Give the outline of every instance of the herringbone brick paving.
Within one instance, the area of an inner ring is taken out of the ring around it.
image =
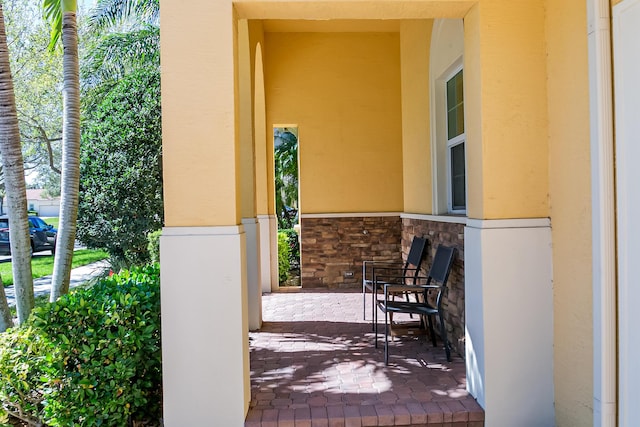
[[[447,362],[442,347],[435,348],[423,337],[403,337],[390,344],[390,364],[385,367],[383,359],[383,335],[379,335],[380,345],[376,349],[370,322],[362,320],[362,296],[358,292],[301,290],[297,292],[272,293],[263,295],[263,326],[260,331],[250,333],[251,347],[251,372],[252,400],[244,427],[320,427],[409,426],[484,426],[484,411],[466,391],[465,365],[463,359],[455,354],[452,362]]]

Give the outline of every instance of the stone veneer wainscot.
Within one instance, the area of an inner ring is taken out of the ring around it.
[[[386,260],[401,263],[401,222],[398,214],[391,216],[338,216],[330,215],[314,217],[302,217],[301,222],[301,284],[303,288],[360,288],[362,282],[361,273],[363,260]]]
[[[422,219],[417,216],[409,215],[403,215],[402,222],[402,244],[403,258],[406,259],[413,236],[426,236],[428,240],[427,256],[423,263],[423,273],[427,274],[437,247],[440,243],[457,249],[452,269],[447,284],[448,289],[443,301],[445,309],[445,323],[448,335],[452,348],[461,355],[465,355],[465,289],[464,246],[464,230],[466,218],[451,217],[450,221],[443,221]]]
[[[443,302],[445,309],[445,321],[449,339],[454,350],[461,355],[465,355],[464,264],[464,223],[466,218],[451,217],[445,221],[440,218],[421,215],[402,214],[386,216],[357,216],[323,215],[302,217],[301,222],[301,283],[303,288],[348,288],[359,289],[361,285],[362,260],[390,260],[401,262],[406,259],[411,241],[415,235],[428,237],[427,257],[423,262],[423,274],[427,273],[437,246],[441,244],[456,247],[457,253],[448,283],[448,291]]]

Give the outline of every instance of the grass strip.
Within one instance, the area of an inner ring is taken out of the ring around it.
[[[74,252],[72,264],[72,268],[83,266],[108,258],[109,256],[107,252],[100,250],[82,249]],[[52,275],[53,271],[54,255],[39,255],[37,252],[32,259],[32,270],[33,278],[36,279],[45,276]],[[0,263],[0,274],[5,287],[13,284],[12,269],[12,263],[9,261]]]

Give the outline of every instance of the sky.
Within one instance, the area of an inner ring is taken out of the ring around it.
[[[78,0],[78,6],[82,8],[89,7],[89,8],[94,6],[96,2],[96,0]]]

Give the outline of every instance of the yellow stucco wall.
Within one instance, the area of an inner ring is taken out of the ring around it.
[[[481,1],[465,18],[465,115],[470,121],[467,134],[469,158],[473,159],[468,165],[468,200],[467,215],[472,218],[488,219],[544,217],[549,216],[548,185],[548,159],[546,61],[544,34],[545,13],[543,3],[536,0],[509,1]]]
[[[299,128],[300,209],[303,213],[403,211],[402,170],[402,136],[400,78],[400,38],[398,32],[378,33],[302,33],[266,32],[265,37],[265,78],[267,113],[267,127],[280,124],[297,124]],[[268,132],[266,138],[272,138],[272,133]]]
[[[238,97],[236,101],[238,105],[239,135],[239,162],[240,184],[240,211],[242,218],[253,218],[256,214],[256,181],[254,161],[256,157],[254,150],[254,121],[253,114],[254,108],[253,71],[254,57],[250,40],[250,32],[248,20],[240,19],[237,24],[238,32],[238,53],[237,57],[238,65],[237,75]]]
[[[402,21],[400,34],[401,38],[402,117],[404,208],[404,212],[428,214],[432,213],[432,192],[431,141],[430,114],[429,75],[429,51],[433,21],[429,20]]]
[[[232,3],[226,2],[197,2],[187,9],[175,2],[163,2],[161,30],[163,135],[163,158],[165,226],[177,226],[233,225],[239,223],[238,172],[237,127],[235,100],[236,96],[234,47],[236,38]],[[202,46],[203,40],[216,41],[208,44],[208,49],[198,49],[198,61],[193,61],[194,49],[188,47]]]
[[[550,140],[549,166],[553,247],[554,282],[554,370],[557,426],[592,425],[593,375],[593,343],[592,288],[590,155],[588,58],[586,2],[579,0],[546,0],[547,15],[548,79],[549,136]]]
[[[484,209],[483,190],[484,186],[483,169],[482,126],[482,112],[481,71],[479,6],[475,5],[467,14],[464,19],[464,77],[465,125],[466,135],[465,150],[467,165],[467,216],[478,217],[473,215],[483,215]]]
[[[272,169],[268,167],[268,148],[271,148],[267,141],[266,113],[264,79],[263,58],[264,34],[262,21],[249,21],[249,39],[251,60],[253,99],[253,122],[255,169],[255,192],[256,214],[265,215],[274,210],[272,205],[269,211],[269,200],[273,204],[273,196],[269,197],[270,184],[273,180]]]

